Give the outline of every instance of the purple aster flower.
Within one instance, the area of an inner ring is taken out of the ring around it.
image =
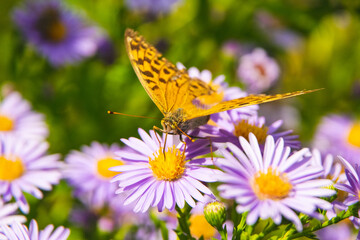
[[[16,212],[18,208],[18,204],[16,203],[12,203],[4,204],[4,203],[0,198],[0,225],[9,225],[14,222],[24,223],[26,221],[26,217],[21,215],[14,215]]]
[[[313,149],[312,154],[312,161],[315,166],[322,166],[324,170],[322,176],[320,177],[332,180],[335,183],[342,183],[346,182],[346,177],[344,171],[343,173],[343,168],[342,164],[338,161],[336,161],[332,155],[328,154],[324,157],[322,157],[320,151],[317,149]]]
[[[358,158],[360,154],[360,122],[352,120],[348,117],[339,115],[329,115],[331,116],[324,117],[318,126],[317,130],[315,134],[313,143],[314,147],[318,149],[325,154],[328,153],[334,155],[340,155],[343,157],[353,165],[358,164]]]
[[[265,125],[265,117],[259,117],[256,115],[249,116],[249,115],[240,113],[236,111],[231,110],[226,112],[222,112],[218,114],[219,118],[215,120],[215,124],[211,124],[205,125],[200,127],[200,131],[199,136],[205,137],[209,136],[216,147],[217,146],[225,145],[226,142],[231,142],[241,148],[238,138],[241,137],[248,138],[250,132],[254,134],[258,140],[259,144],[263,146],[265,142],[266,137],[270,135],[276,140],[280,138],[283,138],[285,145],[297,150],[300,146],[300,142],[297,140],[298,136],[296,135],[290,135],[294,132],[292,130],[280,131],[283,121],[279,120],[269,125]]]
[[[37,223],[34,219],[30,222],[29,229],[24,225],[18,222],[14,222],[11,226],[4,225],[0,226],[0,239],[3,240],[9,239],[14,240],[24,240],[28,239],[33,240],[66,240],[70,234],[70,230],[65,228],[61,226],[56,228],[54,232],[54,225],[49,225],[43,230],[39,232]]]
[[[19,138],[27,139],[32,140],[41,140],[45,139],[48,135],[48,130],[47,126],[44,121],[44,117],[42,114],[36,113],[32,111],[30,103],[22,98],[20,94],[16,92],[12,92],[4,98],[2,102],[0,102],[0,135],[13,135]]]
[[[344,165],[346,169],[345,170],[346,177],[348,181],[347,183],[338,183],[334,185],[335,187],[336,188],[347,193],[348,193],[348,197],[345,199],[343,203],[345,207],[352,205],[359,202],[360,200],[360,166],[356,163],[354,168],[348,161],[343,158],[339,156],[339,158],[342,162]],[[352,216],[349,219],[353,222],[355,227],[358,228],[360,227],[360,219],[356,217]],[[360,233],[359,231],[358,238],[356,239],[360,239]],[[359,213],[360,215],[360,210]]]
[[[75,209],[72,214],[74,222],[84,227],[88,227],[89,219],[96,223],[102,231],[110,232],[124,224],[139,223],[140,219],[139,214],[135,215],[133,211],[128,207],[124,205],[124,196],[116,195],[117,184],[110,182],[111,178],[119,173],[110,171],[109,168],[124,164],[121,160],[115,159],[115,152],[120,150],[120,146],[113,144],[110,146],[96,142],[92,142],[90,146],[83,146],[80,151],[72,151],[65,159],[67,165],[64,174],[69,182],[75,189],[75,195],[84,204],[87,209]]]
[[[17,25],[25,37],[32,45],[36,47],[40,54],[47,58],[52,65],[57,66],[77,62],[84,58],[92,56],[96,53],[98,43],[102,35],[98,28],[91,26],[86,26],[81,18],[70,11],[63,6],[62,1],[56,0],[51,0],[47,1],[43,0],[28,0],[23,7],[15,10],[13,16],[14,21]]]
[[[115,183],[111,183],[110,181],[112,177],[119,173],[108,170],[111,167],[121,165],[122,161],[114,159],[115,157],[114,152],[120,150],[119,146],[115,144],[109,146],[96,142],[92,142],[90,146],[82,146],[81,151],[72,151],[65,159],[67,165],[64,174],[70,183],[75,189],[75,195],[81,199],[85,200],[91,208],[100,208],[110,203],[111,200],[116,196],[115,191],[117,187]]]
[[[126,3],[127,7],[134,11],[147,12],[147,13],[156,14],[167,13],[174,9],[174,8],[182,2],[182,0],[126,0]]]
[[[239,78],[246,84],[248,92],[255,93],[263,92],[271,87],[279,77],[280,71],[279,67],[277,63],[274,59],[270,58],[264,50],[260,48],[255,48],[251,53],[243,55],[240,60],[240,62],[237,73]]]
[[[354,239],[352,235],[351,229],[349,225],[348,224],[343,222],[340,222],[335,225],[332,225],[322,229],[318,231],[316,231],[316,234],[319,240],[340,240],[338,239],[349,240]]]
[[[184,207],[185,201],[194,208],[195,204],[194,198],[199,201],[204,201],[204,197],[200,192],[213,197],[212,191],[200,182],[212,182],[216,181],[215,175],[219,171],[201,166],[201,165],[212,164],[212,160],[200,159],[191,159],[209,152],[207,145],[192,152],[186,151],[184,152],[182,143],[175,145],[174,136],[166,135],[162,137],[151,131],[149,136],[144,130],[138,129],[142,140],[136,138],[122,139],[123,142],[135,152],[127,150],[122,150],[116,153],[119,158],[126,164],[110,169],[121,173],[112,179],[118,181],[119,187],[117,193],[125,193],[129,194],[124,203],[126,205],[135,202],[134,212],[145,212],[152,206],[157,206],[159,211],[166,209],[173,210],[177,204],[180,208]]]
[[[321,177],[320,175],[320,178],[324,178],[332,180],[333,183],[344,183],[347,181],[346,178],[344,171],[343,166],[340,162],[335,160],[333,156],[330,154],[325,155],[327,156],[322,157],[320,151],[316,149],[313,149],[312,154],[312,164],[315,166],[322,166],[323,168],[323,173]],[[338,211],[335,209],[339,207],[343,209],[341,201],[341,196],[340,194],[336,200],[332,202],[333,206],[331,210],[330,208],[326,213],[327,218],[330,219],[336,216]]]
[[[273,136],[268,136],[265,143],[264,152],[262,153],[257,139],[254,134],[249,133],[249,141],[242,137],[239,138],[242,149],[231,143],[227,143],[227,149],[220,149],[220,151],[225,158],[216,160],[217,165],[225,171],[219,178],[220,181],[225,183],[218,187],[221,196],[227,199],[235,199],[238,205],[236,209],[239,213],[248,212],[247,219],[247,224],[251,225],[255,224],[258,218],[266,219],[271,218],[276,224],[280,224],[283,216],[293,222],[298,231],[302,231],[303,227],[299,218],[294,211],[302,212],[313,217],[322,218],[321,214],[317,212],[317,208],[328,209],[332,207],[331,203],[319,198],[333,195],[335,191],[323,187],[330,186],[332,182],[326,179],[316,179],[322,174],[323,168],[320,166],[314,166],[310,164],[311,156],[309,156],[309,150],[305,148],[291,155],[290,147],[284,147],[284,139],[280,138],[275,144]]]
[[[59,170],[62,163],[58,161],[60,157],[58,154],[46,155],[46,152],[49,146],[47,142],[31,141],[27,141],[16,138],[12,136],[0,136],[0,196],[2,196],[4,201],[8,202],[14,197],[22,212],[27,213],[29,212],[29,206],[23,193],[26,192],[39,199],[43,198],[43,195],[40,189],[48,191],[52,189],[52,185],[57,184],[62,176]]]

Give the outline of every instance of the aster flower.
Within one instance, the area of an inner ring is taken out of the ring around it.
[[[202,126],[200,128],[199,136],[205,137],[209,137],[215,146],[220,146],[225,145],[226,142],[231,142],[241,148],[238,138],[241,137],[248,138],[250,132],[254,133],[258,140],[259,144],[263,145],[267,136],[271,135],[276,140],[280,138],[283,138],[285,145],[297,150],[300,146],[300,143],[297,139],[298,135],[290,135],[294,132],[292,130],[280,131],[283,121],[279,120],[269,125],[265,125],[265,117],[254,115],[250,116],[237,111],[231,110],[229,111],[219,113],[215,123]]]
[[[336,225],[332,225],[322,229],[318,231],[316,231],[316,234],[319,240],[340,240],[338,239],[346,240],[350,240],[354,239],[352,235],[352,232],[350,227],[349,224],[345,223],[344,224],[344,221],[337,223]]]
[[[353,120],[349,117],[338,115],[329,115],[331,116],[324,117],[318,126],[314,137],[313,146],[318,149],[325,154],[340,155],[343,157],[353,165],[355,165],[358,161],[358,157],[360,154],[360,122]]]
[[[12,203],[4,204],[4,203],[0,198],[0,225],[9,225],[14,222],[24,223],[26,221],[26,217],[21,215],[14,215],[16,212],[18,208],[18,206],[16,203]]]
[[[14,11],[13,18],[16,24],[29,43],[36,47],[40,54],[47,58],[52,65],[57,66],[77,62],[84,58],[92,56],[96,53],[98,41],[100,40],[102,35],[97,27],[90,26],[86,26],[81,18],[70,11],[63,6],[61,1],[57,0],[48,0],[50,1],[40,0],[32,1],[28,0],[23,7],[18,8]]]
[[[20,94],[16,92],[12,92],[4,98],[2,102],[0,102],[0,135],[13,135],[19,138],[35,140],[41,140],[45,139],[48,135],[48,130],[47,126],[44,121],[44,117],[42,114],[36,113],[32,111],[30,103],[22,98]]]
[[[127,7],[134,11],[144,12],[152,14],[157,14],[168,13],[172,10],[183,1],[181,0],[126,0],[125,4],[126,3]]]
[[[312,154],[312,163],[316,166],[322,166],[324,169],[323,173],[321,177],[326,178],[331,180],[335,183],[343,183],[346,181],[346,177],[344,172],[342,171],[343,167],[341,163],[335,160],[333,156],[330,154],[328,154],[324,157],[322,157],[320,151],[317,149],[313,149]]]
[[[346,169],[345,170],[346,177],[348,181],[347,183],[338,183],[334,185],[335,187],[336,188],[349,194],[347,198],[344,200],[343,204],[346,206],[350,206],[360,201],[360,166],[356,163],[354,168],[348,161],[343,158],[339,156],[339,158],[342,162],[344,165]],[[355,227],[358,228],[360,227],[360,219],[356,217],[352,216],[349,219],[353,222]],[[359,231],[358,238],[359,240],[360,238],[360,233]],[[359,213],[360,215],[360,210]]]
[[[317,179],[322,173],[323,169],[319,166],[314,166],[310,164],[309,150],[305,148],[291,155],[290,147],[284,147],[284,139],[280,138],[275,144],[273,136],[267,136],[263,153],[261,153],[259,144],[254,134],[249,133],[249,141],[242,137],[239,138],[242,149],[231,143],[226,144],[229,150],[219,149],[225,159],[217,159],[217,165],[226,172],[219,179],[223,184],[218,187],[221,197],[228,199],[235,199],[238,205],[236,209],[239,213],[248,212],[246,222],[250,225],[254,225],[259,217],[263,219],[271,218],[276,224],[280,224],[283,216],[293,222],[298,231],[302,231],[303,227],[299,218],[294,211],[302,212],[313,217],[322,218],[321,214],[316,212],[317,208],[325,209],[329,209],[333,206],[328,202],[317,197],[327,197],[333,195],[335,191],[323,188],[332,184],[331,180],[323,179]]]
[[[40,189],[48,191],[52,189],[52,185],[57,184],[61,177],[59,169],[62,164],[58,161],[60,156],[58,154],[46,155],[46,152],[49,146],[47,142],[31,141],[27,141],[16,138],[12,136],[0,136],[0,196],[2,196],[4,201],[8,202],[14,197],[19,206],[20,210],[25,213],[29,213],[29,206],[23,193],[26,192],[39,199],[43,198],[43,195]]]
[[[121,149],[117,144],[107,145],[93,142],[88,146],[83,146],[80,151],[72,151],[65,159],[67,165],[64,171],[64,175],[72,186],[75,188],[75,196],[89,209],[76,209],[73,213],[73,218],[77,224],[87,226],[89,222],[89,216],[93,221],[97,223],[100,229],[107,232],[111,232],[116,228],[125,224],[129,224],[139,222],[139,216],[134,214],[130,208],[123,205],[124,198],[115,194],[118,184],[110,182],[111,178],[119,173],[110,171],[109,168],[124,164],[121,160],[115,159],[115,152]]]
[[[90,146],[83,146],[80,151],[73,151],[64,159],[67,164],[64,174],[68,181],[75,189],[75,195],[86,201],[88,205],[95,209],[100,208],[110,203],[111,199],[115,197],[115,191],[117,187],[115,183],[111,183],[110,181],[113,176],[117,175],[117,173],[109,170],[110,167],[121,165],[122,161],[114,159],[115,157],[114,152],[120,150],[119,146],[115,144],[109,146],[96,142],[92,142]]]
[[[19,222],[15,222],[10,226],[4,225],[0,226],[0,239],[3,240],[11,239],[12,240],[22,240],[26,239],[37,240],[66,240],[70,234],[70,230],[65,228],[61,226],[56,228],[54,232],[54,225],[49,225],[43,230],[39,232],[37,223],[34,219],[30,222],[29,229],[24,225],[20,224]]]
[[[163,211],[166,208],[170,210],[174,210],[176,204],[182,209],[186,201],[192,207],[196,206],[194,199],[200,201],[204,201],[204,197],[200,192],[213,197],[212,191],[200,182],[212,182],[216,181],[215,174],[219,171],[204,167],[199,164],[211,164],[212,162],[205,159],[197,159],[193,160],[191,159],[209,152],[209,148],[205,146],[192,152],[184,151],[182,142],[176,146],[174,140],[174,136],[168,135],[165,142],[166,134],[162,138],[151,130],[149,136],[143,129],[138,130],[142,140],[136,138],[122,139],[125,144],[135,152],[127,150],[121,150],[115,154],[126,164],[111,168],[111,170],[121,172],[121,173],[112,179],[119,182],[119,188],[116,193],[125,193],[129,194],[124,203],[126,205],[135,202],[134,212],[146,212],[150,206],[157,206],[159,211]]]
[[[255,48],[251,53],[243,55],[240,60],[240,62],[237,73],[239,78],[245,83],[249,92],[253,93],[257,93],[262,92],[270,88],[275,82],[279,76],[280,72],[279,67],[277,63],[274,59],[270,58],[264,50],[260,48]]]

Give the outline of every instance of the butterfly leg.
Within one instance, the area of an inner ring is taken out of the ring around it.
[[[184,149],[182,155],[183,159],[185,155],[185,152],[187,145],[185,140],[183,140],[181,133],[179,136],[180,141],[184,144]],[[190,139],[193,141],[193,140],[191,137]],[[188,136],[187,134],[186,136]]]
[[[156,132],[157,131],[159,131],[166,134],[163,147],[163,151],[164,157],[166,156],[165,151],[167,139],[168,133],[169,132],[165,131],[162,129],[156,126],[153,126],[153,130]],[[158,137],[157,134],[155,135],[159,143],[160,148],[161,146],[161,142]]]
[[[156,126],[153,126],[153,129],[155,133],[158,131],[164,133],[168,133],[166,132],[162,129]],[[155,134],[156,138],[158,140],[160,147],[161,145],[161,141],[159,139],[157,134]]]

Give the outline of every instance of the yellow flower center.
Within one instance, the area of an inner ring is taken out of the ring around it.
[[[190,222],[190,229],[191,235],[197,237],[195,238],[200,238],[202,235],[204,239],[211,239],[216,233],[216,229],[209,224],[205,218],[206,217],[202,214],[192,214],[189,220]]]
[[[104,178],[109,179],[113,177],[118,174],[120,173],[109,170],[109,168],[121,165],[123,165],[123,162],[119,160],[114,159],[110,157],[106,157],[108,158],[105,158],[98,160],[97,164],[97,168],[98,174],[102,176]]]
[[[0,156],[0,180],[5,181],[11,181],[17,179],[22,176],[25,169],[25,168],[20,158],[16,157],[10,157]]]
[[[9,131],[13,130],[14,124],[13,120],[7,117],[8,116],[0,115],[0,131]]]
[[[360,122],[356,123],[352,126],[348,135],[348,142],[352,145],[356,147],[360,147]]]
[[[282,174],[275,170],[269,168],[266,173],[259,171],[254,177],[252,183],[252,187],[255,193],[260,200],[270,199],[275,200],[280,200],[287,197],[292,188],[292,186],[287,177],[285,173]]]
[[[186,163],[184,154],[178,149],[174,145],[173,147],[169,147],[165,153],[161,147],[158,152],[154,153],[154,158],[149,157],[149,161],[150,167],[153,172],[153,175],[159,180],[172,181],[176,180],[181,177],[185,170],[185,163]]]
[[[263,127],[259,127],[249,123],[248,122],[247,120],[241,120],[235,124],[234,135],[238,137],[242,136],[243,137],[248,140],[248,137],[250,132],[254,134],[256,137],[260,145],[261,144],[265,143],[265,142],[267,135],[268,128],[264,126]]]
[[[65,24],[61,21],[61,17],[59,11],[54,8],[50,7],[46,9],[45,9],[42,14],[38,19],[36,23],[36,28],[40,33],[42,37],[46,40],[54,43],[58,43],[64,40],[67,34],[67,30]]]

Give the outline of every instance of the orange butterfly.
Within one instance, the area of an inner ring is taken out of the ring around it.
[[[154,126],[154,129],[158,129],[165,133],[182,135],[181,133],[191,138],[185,133],[207,123],[211,114],[242,107],[278,100],[308,93],[317,90],[299,91],[290,93],[271,95],[250,95],[245,97],[232,100],[207,104],[205,100],[217,94],[217,91],[210,85],[199,79],[190,77],[186,70],[180,70],[173,64],[161,55],[155,47],[145,41],[143,37],[138,35],[134,30],[127,29],[125,33],[125,41],[126,49],[132,65],[142,85],[150,97],[163,114],[164,116],[161,122],[163,129],[160,129]]]

